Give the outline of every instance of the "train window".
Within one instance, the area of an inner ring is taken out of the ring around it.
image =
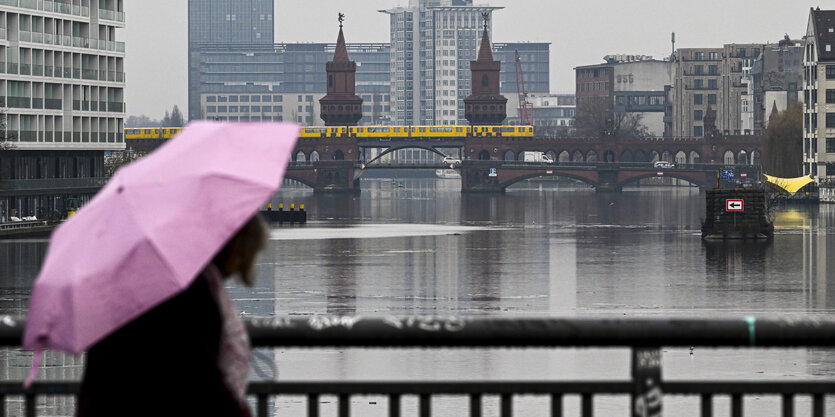
[[[451,127],[430,127],[430,132],[451,132],[453,131]]]
[[[515,132],[516,130],[516,128],[514,127],[504,127],[499,129],[501,130],[499,131],[504,132]]]
[[[371,133],[386,133],[390,132],[390,129],[386,127],[387,128],[381,128],[368,128],[368,132]]]
[[[305,129],[306,133],[326,133],[328,129],[324,128],[307,128]]]
[[[464,130],[461,128],[456,128],[457,133],[458,132],[462,132]]]

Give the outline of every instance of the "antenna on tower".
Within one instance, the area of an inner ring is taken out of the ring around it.
[[[672,32],[671,39],[672,47],[672,51],[670,56],[671,60],[673,60],[675,56],[675,32]]]

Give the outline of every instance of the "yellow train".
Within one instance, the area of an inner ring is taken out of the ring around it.
[[[125,140],[146,139],[170,139],[183,129],[179,127],[167,127],[165,128],[128,128],[124,129]]]
[[[333,126],[331,127],[303,127],[300,137],[306,138],[353,137],[363,138],[380,137],[466,137],[470,136],[483,137],[498,137],[502,136],[533,137],[533,127],[529,126]],[[169,139],[180,132],[182,128],[168,127],[170,128],[125,128],[124,132],[126,140],[147,139]]]
[[[304,127],[299,137],[316,138],[341,137],[356,137],[360,138],[383,137],[459,137],[475,136],[482,137],[510,136],[519,137],[533,137],[533,126],[335,126],[333,127]]]

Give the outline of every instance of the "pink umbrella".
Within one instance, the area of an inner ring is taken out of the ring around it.
[[[87,205],[53,233],[43,266],[34,286],[23,343],[24,348],[40,351],[50,349],[79,353],[138,316],[186,288],[222,246],[278,189],[295,144],[300,129],[294,124],[194,122],[190,124],[174,139],[148,156],[121,169]]]

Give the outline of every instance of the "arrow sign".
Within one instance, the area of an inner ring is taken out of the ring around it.
[[[740,199],[727,199],[726,202],[726,211],[740,212],[744,211],[744,201]]]

